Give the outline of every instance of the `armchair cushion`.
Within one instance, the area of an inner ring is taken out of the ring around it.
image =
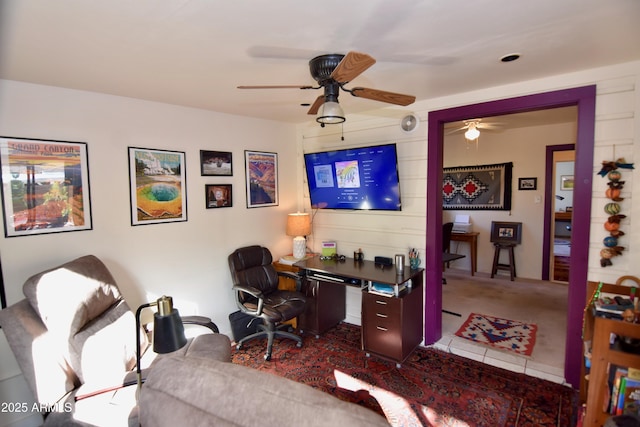
[[[116,303],[122,298],[113,277],[104,264],[96,256],[89,255],[74,260],[52,269],[44,271],[29,278],[23,286],[24,294],[49,331],[73,335]]]

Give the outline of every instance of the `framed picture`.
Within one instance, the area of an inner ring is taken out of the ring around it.
[[[572,175],[562,175],[561,178],[561,190],[573,190],[574,186],[574,176]]]
[[[206,184],[205,187],[206,207],[207,209],[211,208],[232,207],[232,185],[228,184]]]
[[[82,142],[75,142],[7,137],[0,137],[0,146],[2,193],[5,237],[12,237],[92,229],[87,144]]]
[[[232,165],[232,152],[211,151],[201,150],[200,153],[200,158],[201,176],[233,176]]]
[[[518,222],[498,222],[492,221],[491,226],[491,230],[490,241],[493,243],[506,243],[521,244],[521,235],[522,223]]]
[[[131,222],[133,226],[139,225],[172,222],[187,221],[185,152],[129,147],[129,162],[131,213]]]
[[[537,178],[535,177],[531,177],[529,178],[519,178],[518,182],[518,186],[519,190],[536,190],[537,188]]]
[[[250,151],[245,151],[246,192],[247,204],[247,208],[275,206],[278,206],[278,172],[277,153]]]

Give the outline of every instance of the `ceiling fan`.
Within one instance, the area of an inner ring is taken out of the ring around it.
[[[347,92],[356,97],[365,98],[398,105],[405,106],[415,102],[415,96],[407,95],[363,87],[346,88],[345,85],[354,79],[374,64],[376,60],[367,54],[351,51],[347,55],[337,54],[330,54],[317,56],[309,61],[309,66],[311,75],[319,86],[301,85],[276,85],[238,86],[239,89],[274,89],[286,88],[309,89],[324,89],[324,94],[317,97],[307,112],[311,115],[317,115],[316,121],[324,127],[325,124],[337,124],[345,121],[344,113],[338,102],[338,97],[340,90]]]
[[[480,130],[495,130],[500,128],[500,123],[483,123],[481,119],[471,119],[463,121],[464,126],[455,129],[448,132],[447,135],[463,131],[465,131],[465,138],[471,141],[476,140],[480,135]]]

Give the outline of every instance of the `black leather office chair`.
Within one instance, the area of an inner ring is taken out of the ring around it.
[[[451,237],[453,226],[453,222],[443,223],[442,244],[443,249],[443,253],[450,253],[450,247]],[[443,272],[445,269],[445,267],[449,268],[449,262],[443,262]],[[446,284],[446,278],[443,277],[442,282],[444,284]]]
[[[302,337],[282,329],[291,327],[282,323],[300,315],[305,310],[306,300],[302,293],[294,291],[278,290],[279,275],[292,278],[298,282],[297,286],[299,290],[301,284],[299,276],[291,272],[277,272],[272,263],[272,256],[269,249],[256,245],[236,249],[228,258],[229,265],[234,286],[233,287],[237,306],[243,312],[263,320],[263,324],[258,327],[259,331],[243,338],[237,343],[236,348],[240,349],[244,343],[252,339],[266,337],[268,341],[265,360],[271,360],[272,349],[274,337],[290,338],[296,341],[298,348],[302,346]]]

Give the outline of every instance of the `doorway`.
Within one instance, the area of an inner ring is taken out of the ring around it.
[[[477,104],[436,111],[429,113],[428,124],[427,216],[426,232],[427,237],[424,335],[426,344],[435,343],[442,335],[442,270],[436,266],[442,266],[442,251],[439,247],[442,237],[442,201],[443,131],[446,122],[576,105],[578,109],[578,122],[575,171],[573,230],[575,234],[573,242],[575,248],[570,265],[569,298],[565,363],[565,379],[576,388],[579,387],[582,358],[581,320],[586,296],[585,284],[587,279],[588,247],[591,212],[591,195],[593,160],[596,86],[582,87]]]

